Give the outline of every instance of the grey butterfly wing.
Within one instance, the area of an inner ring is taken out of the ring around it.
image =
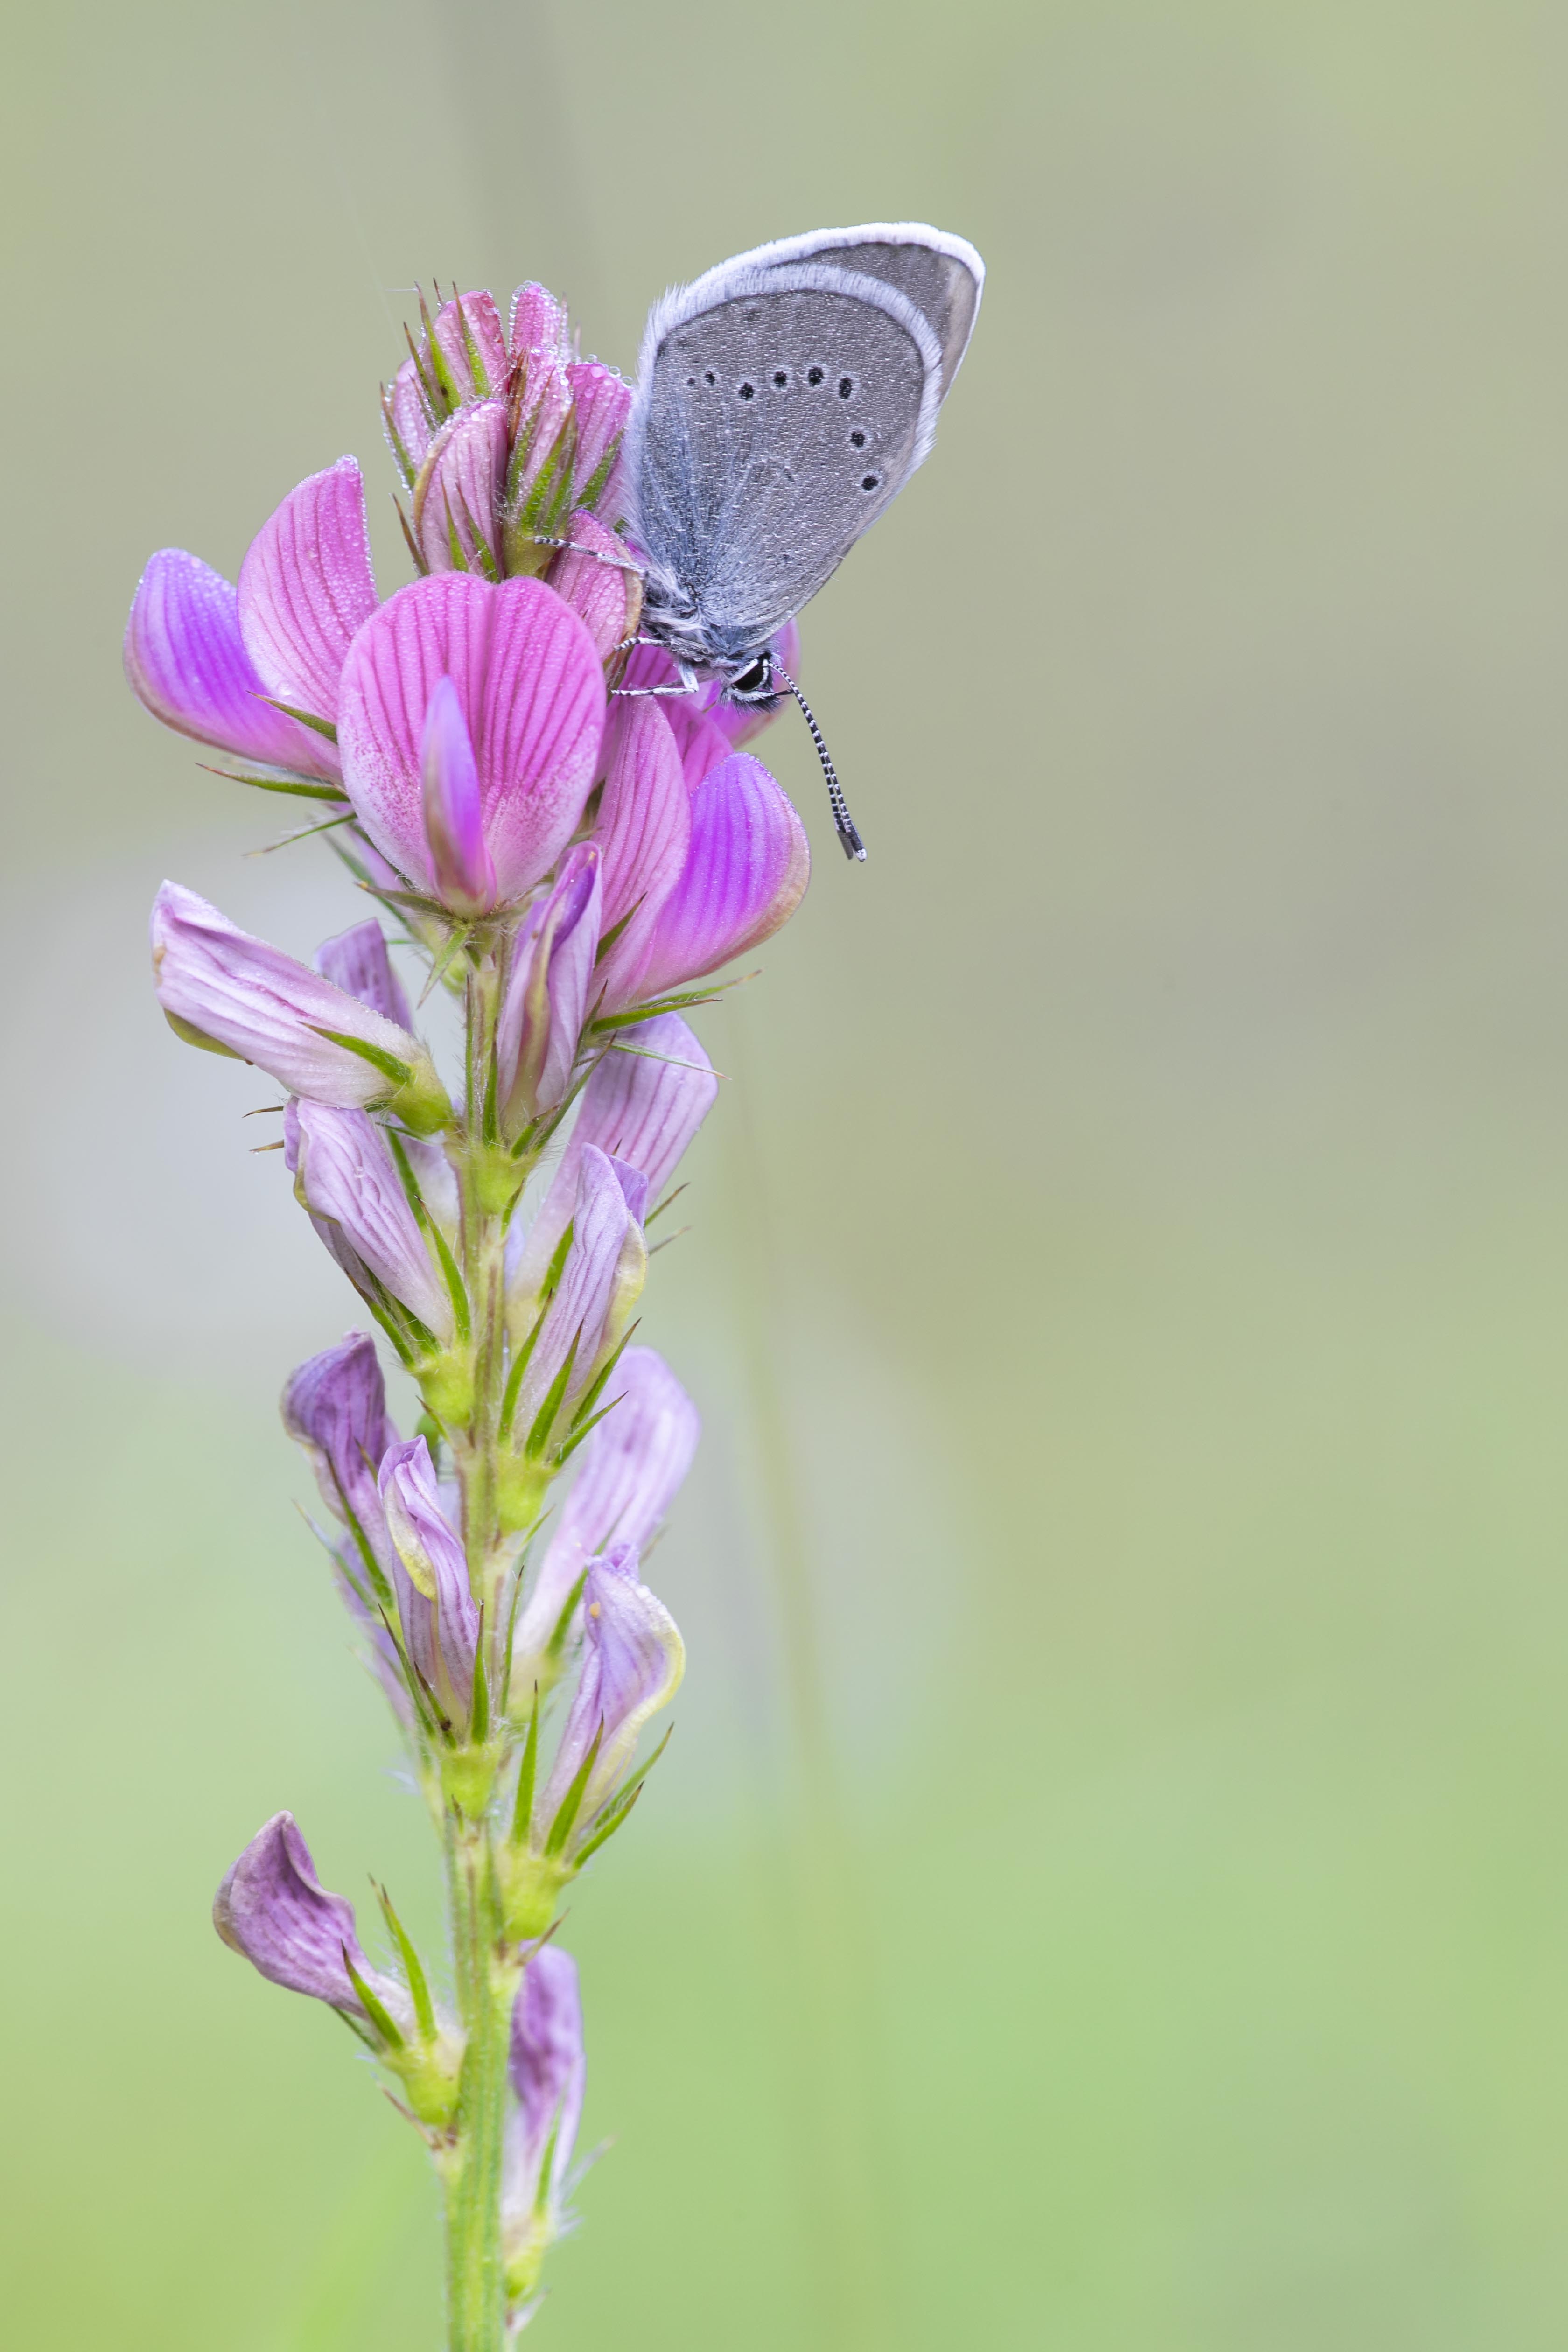
[[[942,387],[942,349],[929,320],[900,289],[874,277],[814,262],[724,268],[658,305],[649,322],[629,434],[634,532],[649,557],[650,610],[686,608],[690,625],[676,633],[688,646],[722,660],[763,644],[817,592],[852,545],[900,488],[930,447]]]
[[[931,326],[942,351],[942,397],[947,393],[966,350],[978,310],[984,279],[984,268],[977,250],[966,239],[918,224],[872,224],[844,230],[826,230],[777,243],[740,257],[740,263],[771,269],[809,262],[857,271],[893,286],[910,299]]]

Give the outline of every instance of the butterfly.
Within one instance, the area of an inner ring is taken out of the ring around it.
[[[847,856],[865,856],[815,719],[773,649],[773,639],[817,592],[931,449],[938,412],[965,352],[981,299],[984,265],[967,240],[917,223],[829,229],[759,247],[665,294],[647,318],[625,445],[627,525],[646,565],[642,630],[676,662],[685,685],[716,679],[727,702],[771,708],[783,686],[802,705],[825,769],[838,835]]]

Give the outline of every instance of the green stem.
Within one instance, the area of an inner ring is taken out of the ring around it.
[[[500,2208],[510,2011],[519,1979],[519,1969],[500,1958],[500,1923],[493,1857],[488,1828],[464,1822],[448,1814],[447,1843],[456,1985],[466,2041],[460,2080],[455,2143],[443,2162],[447,2195],[448,2352],[503,2352],[506,2313],[505,2261],[501,2237]]]

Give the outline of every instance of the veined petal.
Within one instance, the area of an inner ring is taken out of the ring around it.
[[[497,1026],[496,1056],[503,1129],[513,1132],[528,1118],[559,1105],[568,1093],[595,981],[595,956],[601,928],[600,852],[593,843],[576,845],[563,862],[560,877],[548,897],[534,907],[513,944],[511,963]]]
[[[581,1465],[513,1633],[514,1687],[530,1687],[529,1662],[548,1650],[565,1608],[589,1560],[618,1541],[643,1549],[662,1522],[689,1467],[701,1427],[695,1405],[661,1357],[651,1348],[628,1347],[616,1367],[609,1393],[619,1399],[582,1448]]]
[[[311,1216],[336,1225],[357,1256],[385,1289],[410,1309],[441,1343],[449,1345],[455,1335],[453,1303],[416,1220],[383,1132],[363,1111],[302,1101],[298,1106],[296,1192]]]
[[[514,1329],[526,1334],[537,1310],[538,1295],[564,1230],[574,1215],[584,1150],[591,1145],[645,1173],[652,1198],[659,1194],[715,1098],[718,1082],[700,1042],[681,1017],[669,1013],[626,1030],[595,1067],[586,1085],[570,1138],[543,1201],[525,1233],[509,1250],[509,1315]]]
[[[436,427],[415,361],[411,356],[402,363],[384,401],[384,415],[387,436],[395,458],[410,481],[431,442]]]
[[[412,1028],[412,1014],[404,987],[390,962],[384,935],[377,919],[373,918],[323,942],[315,955],[317,970],[337,987],[405,1030]]]
[[[276,1814],[249,1843],[225,1876],[215,1903],[214,1921],[221,1938],[268,1979],[362,2018],[366,2014],[348,1973],[343,1954],[402,2028],[409,2023],[409,2006],[404,1988],[370,1966],[358,1941],[353,1906],[345,1898],[324,1890],[317,1878],[310,1851],[290,1812]]]
[[[368,544],[363,487],[357,461],[349,455],[291,490],[253,541],[241,567],[237,595],[238,622],[247,650],[269,695],[291,707],[335,723],[342,669],[353,637],[378,604]]]
[[[570,517],[563,534],[571,543],[557,555],[549,573],[550,584],[578,614],[594,640],[602,661],[606,661],[635,636],[642,610],[641,573],[633,566],[621,541],[589,511],[579,507]]]
[[[516,289],[510,306],[509,344],[513,360],[531,352],[541,352],[556,361],[568,355],[569,335],[565,307],[543,287],[531,280]]]
[[[421,747],[424,816],[429,860],[443,903],[459,914],[477,915],[494,907],[496,896],[495,870],[484,840],[478,769],[457,692],[449,677],[438,679],[426,712]]]
[[[610,727],[611,751],[595,832],[604,856],[604,931],[616,933],[598,966],[599,991],[607,1009],[617,1009],[636,982],[662,908],[679,880],[687,858],[691,831],[690,803],[672,726],[658,701],[637,698],[619,703]]]
[[[458,410],[440,430],[424,458],[412,491],[413,529],[429,571],[471,570],[494,577],[500,568],[499,512],[504,490],[509,448],[506,404],[501,399],[487,399]]]
[[[809,848],[799,818],[783,791],[762,764],[744,753],[732,755],[710,772],[691,796],[691,840],[681,877],[661,908],[646,961],[635,980],[635,997],[643,1000],[712,971],[766,939],[789,918],[804,895],[809,876]]]
[[[572,835],[593,782],[605,713],[604,680],[596,652],[580,619],[542,582],[519,579],[494,585],[472,574],[448,573],[410,583],[371,616],[356,637],[344,670],[339,731],[346,789],[368,835],[397,868],[430,889],[436,879],[425,839],[420,754],[426,714],[439,678],[451,677],[478,761],[483,833],[502,900],[517,898],[547,872]]]
[[[613,1792],[632,1759],[643,1727],[675,1694],[684,1671],[684,1648],[675,1622],[656,1595],[637,1580],[637,1554],[630,1545],[617,1545],[587,1570],[583,1598],[584,1654],[579,1683],[534,1819],[546,1831],[597,1736],[600,1743],[577,1815],[576,1841],[587,1832],[595,1812]]]
[[[165,1013],[193,1043],[208,1043],[266,1069],[293,1092],[315,1101],[346,1107],[394,1104],[416,1132],[428,1132],[450,1122],[451,1108],[426,1049],[414,1035],[268,944],[244,932],[194,892],[165,881],[155,900],[151,926],[155,989]]]
[[[132,691],[155,718],[186,736],[256,761],[310,776],[336,780],[339,769],[334,749],[325,738],[272,708],[266,698],[269,690],[249,656],[240,631],[236,589],[203,561],[183,550],[165,548],[151,557],[138,586],[124,637],[124,666]]]
[[[515,2099],[513,2179],[508,2182],[507,2209],[520,2221],[542,2202],[552,2222],[557,2222],[573,2159],[585,2086],[585,2063],[577,1967],[571,1956],[552,1940],[531,1956],[513,2006],[509,2071]],[[542,2168],[553,2141],[550,2180],[541,2181]]]
[[[335,1347],[315,1356],[290,1375],[280,1406],[286,1430],[309,1454],[325,1507],[343,1524],[356,1523],[385,1572],[390,1572],[391,1552],[376,1481],[380,1462],[398,1435],[386,1412],[384,1384],[374,1341],[363,1332],[352,1332]]]
[[[379,1484],[392,1539],[412,1591],[426,1603],[429,1614],[404,1607],[405,1629],[416,1664],[445,1700],[465,1714],[469,1701],[479,1628],[479,1610],[471,1595],[462,1544],[443,1510],[426,1441],[421,1436],[389,1450],[381,1465]],[[433,1631],[439,1655],[428,1650],[426,1635]]]
[[[441,304],[433,321],[434,333],[450,373],[465,403],[501,392],[510,364],[506,341],[495,299],[488,290],[473,289]]]
[[[566,1414],[594,1378],[626,1276],[622,1256],[629,1240],[641,1248],[640,1226],[627,1198],[622,1170],[605,1153],[589,1143],[581,1152],[574,1211],[574,1232],[560,1279],[522,1377],[516,1423],[520,1434],[527,1434],[575,1344],[575,1355],[563,1403]],[[527,1337],[527,1328],[513,1324],[514,1340]]]
[[[574,467],[574,494],[578,502],[591,502],[595,511],[613,523],[621,514],[619,447],[632,407],[633,388],[612,369],[598,361],[569,362],[565,371],[572,395],[576,426],[576,442]]]

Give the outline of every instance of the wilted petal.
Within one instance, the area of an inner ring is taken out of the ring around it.
[[[691,830],[690,801],[671,723],[657,701],[637,698],[619,703],[611,725],[611,749],[595,834],[604,855],[604,932],[616,933],[598,966],[599,991],[607,1007],[615,1008],[635,984],[664,903],[678,884],[687,857]]]
[[[625,989],[626,1002],[644,1001],[682,982],[707,973],[766,939],[789,918],[804,895],[809,875],[809,851],[804,829],[793,806],[769,772],[747,754],[733,754],[710,772],[691,796],[691,837],[682,876],[661,907],[643,968]]]
[[[572,836],[594,779],[605,707],[603,675],[592,640],[575,614],[542,582],[519,579],[496,586],[472,574],[448,573],[413,583],[384,604],[358,634],[344,671],[339,733],[347,791],[371,840],[402,872],[431,889],[436,878],[425,840],[420,751],[426,716],[437,682],[447,676],[455,687],[477,762],[483,832],[502,900],[517,898],[547,872]]]
[[[405,1578],[398,1580],[401,1613],[411,1656],[433,1689],[460,1715],[466,1714],[471,1693],[480,1615],[471,1594],[462,1544],[444,1512],[426,1442],[422,1436],[389,1449],[381,1466],[379,1485],[389,1529]]]
[[[214,1921],[221,1938],[271,1981],[363,2018],[365,2012],[351,1980],[343,1955],[401,2027],[408,2022],[408,2004],[402,1987],[370,1966],[359,1944],[353,1905],[320,1885],[310,1852],[290,1812],[276,1814],[249,1843],[224,1878],[214,1905]]]
[[[574,1232],[558,1284],[523,1374],[515,1424],[519,1436],[526,1438],[557,1377],[571,1357],[572,1370],[564,1390],[563,1409],[566,1417],[625,1330],[647,1266],[639,1218],[647,1198],[646,1181],[589,1143],[582,1150],[574,1211]],[[627,1200],[635,1182],[638,1196]]]
[[[612,369],[597,361],[570,362],[565,370],[575,410],[576,444],[574,466],[574,499],[614,522],[621,515],[618,453],[633,402],[633,388]]]
[[[411,1127],[426,1133],[450,1121],[451,1109],[426,1051],[411,1034],[262,940],[240,930],[195,893],[165,881],[155,900],[151,927],[155,989],[165,1013],[193,1043],[208,1042],[267,1070],[292,1091],[319,1102],[344,1107],[392,1103]]]
[[[570,1138],[547,1192],[525,1235],[510,1250],[508,1278],[512,1327],[526,1333],[533,1319],[539,1290],[574,1210],[584,1150],[591,1145],[641,1171],[657,1199],[715,1098],[718,1082],[705,1051],[687,1024],[678,1014],[667,1013],[626,1030],[596,1066],[585,1087]]]
[[[450,1344],[455,1330],[452,1301],[415,1217],[384,1132],[362,1111],[302,1101],[298,1105],[296,1192],[312,1217],[335,1225],[361,1262],[393,1297],[401,1301],[442,1344]]]
[[[563,534],[570,544],[558,554],[550,572],[550,584],[582,618],[604,661],[635,637],[641,613],[642,594],[641,574],[631,562],[620,540],[584,509],[579,508],[569,518]]]
[[[484,840],[479,787],[475,758],[457,692],[449,677],[437,681],[426,712],[422,741],[423,801],[426,845],[438,894],[445,905],[462,915],[477,915],[494,907],[496,894],[495,869]]]
[[[373,918],[323,942],[316,953],[317,970],[334,985],[406,1031],[411,1027],[412,1014],[405,990],[390,962],[385,939],[378,921]]]
[[[580,844],[568,854],[554,888],[531,913],[513,945],[511,964],[497,1027],[496,1055],[503,1128],[513,1129],[541,1111],[556,1108],[568,1094],[595,979],[595,956],[601,930],[600,853],[594,844]]]
[[[237,611],[245,646],[268,694],[291,707],[335,723],[341,673],[352,639],[378,603],[369,551],[363,482],[356,459],[347,456],[292,490],[252,542],[240,570]]]
[[[572,2164],[584,2093],[585,2063],[577,1967],[571,1956],[553,1941],[542,1947],[529,1960],[512,2012],[510,2060],[510,2084],[517,2103],[513,2126],[512,2174],[506,2201],[510,2213],[521,2217],[542,2202],[556,2220]],[[550,2180],[541,2181],[541,2170],[553,2140]]]
[[[509,447],[506,405],[501,400],[490,399],[460,410],[443,426],[426,454],[413,489],[413,529],[425,561],[432,572],[471,569],[493,577],[500,571],[500,508],[504,492]]]
[[[335,1347],[315,1356],[290,1375],[280,1407],[286,1429],[309,1454],[324,1504],[334,1517],[363,1536],[384,1574],[390,1573],[391,1551],[376,1483],[383,1455],[398,1437],[386,1412],[384,1384],[374,1341],[363,1332],[353,1332]]]
[[[176,731],[265,766],[324,779],[337,778],[336,752],[327,739],[272,708],[265,698],[269,690],[253,663],[241,634],[236,589],[212,568],[184,550],[164,549],[151,557],[138,586],[124,637],[124,667],[133,692],[153,715]]]
[[[643,1727],[675,1695],[684,1670],[684,1649],[673,1620],[655,1595],[637,1580],[637,1552],[628,1545],[618,1545],[587,1570],[583,1598],[584,1655],[580,1677],[547,1783],[535,1811],[536,1830],[546,1833],[596,1737],[601,1740],[577,1816],[574,1843],[588,1833],[594,1813],[615,1790],[633,1756]]]
[[[619,1541],[642,1549],[661,1523],[689,1467],[701,1426],[695,1406],[662,1358],[648,1347],[627,1348],[605,1392],[620,1399],[583,1445],[580,1467],[526,1604],[518,1617],[512,1646],[519,1687],[528,1688],[531,1660],[546,1653],[588,1561]]]

